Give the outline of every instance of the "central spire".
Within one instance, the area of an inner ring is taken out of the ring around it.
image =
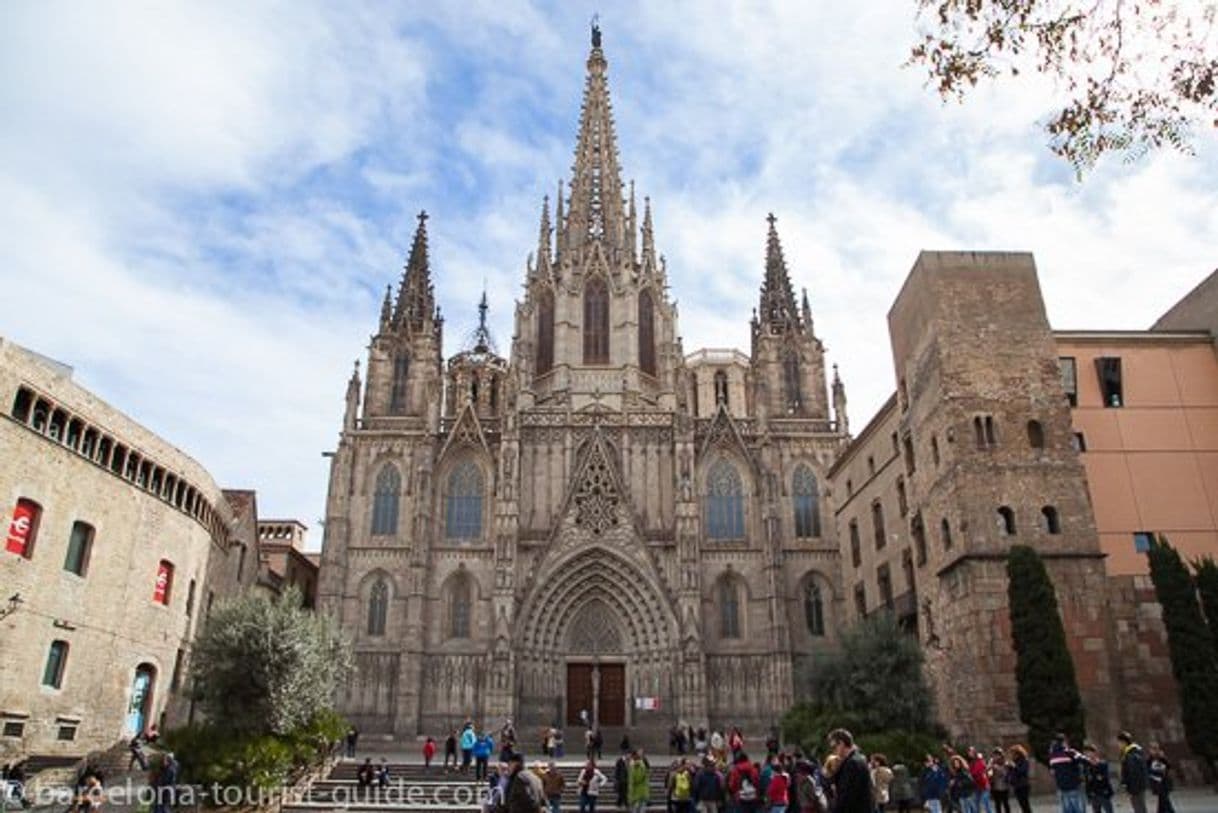
[[[577,248],[591,241],[600,241],[608,248],[621,249],[626,238],[626,214],[607,79],[607,63],[601,48],[601,31],[595,20],[592,26],[592,46],[587,62],[587,76],[570,190],[570,205],[564,232],[568,247]]]
[[[761,291],[759,311],[761,322],[769,325],[771,332],[782,332],[791,328],[802,329],[800,314],[796,307],[796,301],[776,227],[776,218],[771,212],[766,219],[769,225],[767,239],[765,275]]]

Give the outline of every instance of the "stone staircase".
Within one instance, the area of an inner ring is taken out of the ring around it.
[[[473,813],[481,810],[488,783],[474,779],[472,767],[468,773],[448,772],[434,765],[429,769],[418,763],[388,762],[390,787],[360,788],[355,777],[362,759],[339,762],[326,778],[314,782],[297,798],[285,800],[281,808],[284,813],[311,813],[341,809],[352,811],[426,811],[430,813]],[[562,760],[556,765],[566,781],[562,802],[563,811],[577,811],[579,807],[577,781],[583,764],[573,760]],[[666,760],[653,760],[650,773],[651,792],[649,810],[660,811],[666,808],[664,779],[668,764]],[[610,781],[600,791],[600,808],[615,809],[616,794],[613,779],[614,759],[608,759],[597,764]],[[379,759],[373,758],[373,765],[379,765]]]

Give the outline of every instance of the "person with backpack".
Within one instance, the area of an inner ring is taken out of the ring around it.
[[[893,777],[893,771],[888,767],[886,757],[881,754],[873,754],[870,761],[873,793],[873,805],[876,813],[884,813],[890,798],[890,787]]]
[[[494,740],[488,731],[483,731],[476,739],[472,750],[475,761],[475,780],[484,780],[487,776],[488,764],[490,756],[494,751]]]
[[[729,796],[736,809],[742,813],[757,813],[760,806],[760,774],[743,751],[737,751],[734,763],[728,775],[727,783]]]
[[[896,807],[897,813],[908,813],[912,807],[915,795],[913,782],[909,770],[905,764],[899,762],[892,766],[892,778],[890,786],[890,800]]]
[[[719,813],[724,797],[723,779],[716,767],[712,758],[705,757],[702,762],[702,766],[693,780],[692,796],[697,808],[697,813]]]
[[[463,773],[469,770],[473,756],[473,750],[477,739],[473,723],[467,720],[460,736],[459,743],[461,751],[461,766],[460,768]]]
[[[600,790],[603,785],[608,781],[606,776],[598,769],[594,760],[589,758],[579,776],[577,783],[579,791],[580,813],[595,813]]]
[[[773,760],[771,766],[771,772],[768,781],[765,786],[766,801],[768,806],[769,813],[785,813],[790,801],[790,778],[781,762]]]
[[[690,765],[682,758],[675,766],[669,778],[669,796],[674,813],[691,813],[692,799],[692,785],[693,779]]]
[[[793,789],[792,800],[796,807],[797,813],[828,813],[829,807],[823,786],[823,780],[818,764],[808,760],[797,754],[794,769],[791,773],[792,778],[791,783]]]
[[[1133,813],[1147,813],[1145,796],[1148,786],[1148,775],[1146,758],[1143,749],[1135,742],[1128,731],[1123,731],[1118,734],[1117,739],[1121,749],[1120,775],[1120,783],[1129,796]]]

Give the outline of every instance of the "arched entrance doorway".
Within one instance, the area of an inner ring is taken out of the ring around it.
[[[623,646],[615,611],[598,597],[587,602],[573,617],[568,626],[567,639],[570,658],[567,663],[566,702],[566,718],[568,725],[587,724],[610,727],[623,726],[626,721],[626,652]]]
[[[135,670],[131,688],[129,704],[126,719],[126,727],[128,735],[133,735],[144,732],[147,728],[151,718],[153,697],[153,693],[155,686],[156,668],[150,663],[141,663]]]

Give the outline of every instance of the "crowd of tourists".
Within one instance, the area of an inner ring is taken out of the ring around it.
[[[945,744],[939,754],[926,754],[920,766],[891,761],[882,754],[864,755],[849,732],[840,728],[827,735],[828,755],[821,761],[796,749],[782,749],[775,731],[764,741],[765,760],[749,758],[744,735],[737,727],[723,731],[673,727],[668,744],[676,757],[666,768],[663,784],[666,813],[907,813],[918,810],[945,813],[1031,813],[1032,762],[1025,747],[957,750]],[[1118,739],[1119,754],[1114,767],[1094,743],[1074,750],[1063,733],[1054,738],[1047,768],[1056,788],[1061,813],[1114,813],[1117,796],[1125,796],[1134,813],[1148,813],[1148,797],[1156,802],[1156,813],[1173,813],[1171,764],[1156,743],[1144,749],[1123,731]],[[527,766],[510,719],[500,730],[498,752],[494,735],[468,722],[446,738],[443,769],[468,773],[472,764],[475,778],[486,782],[485,813],[558,813],[567,782],[553,761],[563,756],[561,732],[551,727],[541,732],[538,744],[545,758]],[[603,790],[611,786],[617,810],[642,813],[661,800],[652,798],[651,762],[642,748],[632,747],[627,735],[620,744],[621,754],[609,771],[598,764],[604,744],[599,732],[589,726],[585,740],[586,761],[576,777],[580,813],[595,813]],[[367,761],[360,784],[373,785],[385,776]],[[431,767],[437,743],[429,737],[423,745],[424,762]]]

